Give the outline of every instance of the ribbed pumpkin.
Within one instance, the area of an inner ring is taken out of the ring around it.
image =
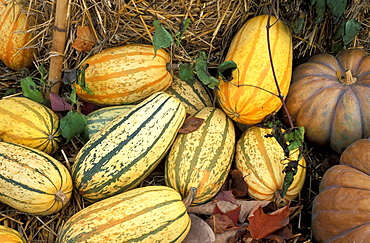
[[[21,234],[17,231],[11,228],[1,225],[0,226],[0,243],[27,243],[27,242]]]
[[[265,136],[272,133],[272,129],[258,127],[256,126],[252,126],[245,131],[237,142],[235,159],[236,163],[236,168],[241,171],[248,186],[248,195],[257,200],[265,200],[274,201],[279,204],[281,203],[279,194],[283,188],[283,185],[285,173],[282,172],[286,165],[289,161],[283,159],[285,158],[283,149],[274,137],[267,137]],[[282,204],[295,199],[298,195],[302,188],[305,180],[306,168],[305,170],[306,163],[303,157],[299,163],[297,174],[294,177],[294,181],[288,189],[286,195],[282,200]],[[297,153],[293,153],[290,159],[295,160],[297,159],[298,151]]]
[[[34,54],[36,54],[36,49],[29,47],[31,44],[30,42],[34,36],[32,32],[29,32],[30,26],[31,21],[32,23],[32,16],[27,16],[22,7],[17,1],[8,1],[6,6],[4,7],[0,16],[0,60],[8,67],[15,70],[19,70],[23,68],[30,68],[33,66]]]
[[[157,165],[161,160],[169,149],[175,138],[186,117],[185,108],[179,100],[163,92],[158,92],[149,97],[145,100],[128,111],[115,119],[107,125],[90,139],[81,149],[78,154],[72,168],[72,175],[77,189],[84,198],[90,201],[96,201],[109,197],[136,187]]]
[[[227,177],[233,158],[235,146],[235,133],[232,121],[222,110],[214,107],[205,107],[193,115],[196,117],[205,119],[202,125],[195,131],[190,133],[178,135],[167,157],[165,167],[165,177],[166,185],[176,189],[185,198],[191,187],[197,188],[197,193],[192,205],[202,204],[214,197],[221,188]]]
[[[170,57],[165,50],[159,49],[154,58],[154,47],[150,45],[132,44],[106,49],[92,56],[85,61],[82,66],[88,64],[88,68],[85,71],[85,81],[91,90],[93,94],[83,91],[81,87],[77,85],[76,90],[79,97],[86,101],[100,105],[115,105],[130,104],[139,102],[156,92],[162,91],[168,88],[171,84],[172,80],[172,75],[166,70],[166,64],[170,62]]]
[[[126,112],[133,107],[135,106],[133,105],[124,105],[120,106],[112,106],[101,108],[91,113],[86,116],[87,120],[87,124],[84,132],[84,136],[87,140],[93,136],[93,135],[99,131],[106,125],[120,115],[121,115]]]
[[[327,54],[319,54],[314,56],[305,63],[300,65],[294,69],[291,88],[288,94],[286,102],[289,112],[295,120],[298,126],[303,126],[305,129],[305,134],[308,141],[323,146],[329,145],[334,151],[341,153],[348,146],[352,143],[362,138],[370,137],[370,57],[366,52],[361,49],[348,49],[339,53],[337,57]]]
[[[68,170],[63,164],[47,154],[41,151],[20,145],[4,142],[0,142],[0,201],[12,207],[21,211],[37,215],[49,215],[58,211],[70,200],[72,191],[72,180]]]
[[[61,231],[60,236],[59,243],[70,243],[87,242],[91,243],[114,242],[182,242],[188,233],[190,228],[191,222],[184,205],[178,192],[168,187],[162,186],[150,186],[134,189],[117,195],[92,204],[74,215],[65,223]]]
[[[33,148],[38,149],[49,154],[55,153],[59,147],[61,140],[61,136],[59,128],[59,119],[55,113],[45,106],[24,97],[10,97],[8,98],[4,98],[0,100],[0,138],[2,141],[11,142],[24,145]]]
[[[234,61],[237,65],[237,70],[233,71],[232,76],[233,79],[229,82],[220,81],[219,90],[216,91],[218,102],[227,115],[239,123],[251,125],[259,123],[268,115],[277,111],[281,108],[282,104],[279,98],[270,93],[278,94],[272,71],[268,49],[268,44],[266,27],[268,22],[268,15],[262,15],[253,18],[246,22],[233,39],[230,46],[224,61]],[[287,95],[290,84],[292,69],[292,37],[289,28],[284,24],[282,20],[277,20],[275,16],[271,16],[270,23],[272,25],[269,31],[272,57],[276,76],[282,95]]]
[[[186,109],[186,112],[190,115],[192,115],[201,109],[205,107],[209,107],[213,106],[211,98],[205,87],[204,87],[200,81],[195,80],[194,84],[190,84],[185,81],[183,81],[178,77],[174,75],[173,80],[171,85],[165,92],[177,98],[182,101]]]
[[[348,242],[367,242],[370,238],[370,220],[369,216],[370,212],[370,139],[360,139],[349,146],[341,155],[340,160],[340,164],[332,167],[326,171],[320,183],[320,191],[313,204],[312,217],[312,233],[317,242],[337,243]]]

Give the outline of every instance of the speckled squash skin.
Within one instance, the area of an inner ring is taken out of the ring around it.
[[[0,8],[0,56],[1,61],[8,67],[14,70],[19,70],[23,68],[29,68],[33,67],[34,56],[36,53],[36,48],[30,48],[31,44],[30,42],[34,36],[32,32],[29,32],[30,27],[30,23],[32,23],[32,15],[28,16],[17,1],[6,1],[6,5],[2,5],[4,1],[2,1]]]
[[[171,84],[172,80],[172,75],[167,70],[166,66],[170,61],[170,57],[165,50],[159,49],[155,55],[153,45],[131,44],[122,46],[105,49],[87,59],[81,66],[89,65],[85,71],[85,82],[91,90],[92,94],[85,91],[78,85],[76,85],[76,92],[79,97],[88,102],[104,106],[130,104],[137,103],[148,97],[153,93],[166,90]]]
[[[204,119],[203,124],[195,131],[190,133],[178,135],[167,157],[165,167],[165,177],[166,185],[175,189],[185,198],[192,187],[197,188],[196,196],[191,205],[196,205],[204,203],[213,198],[221,188],[227,177],[233,158],[235,146],[235,131],[232,121],[221,109],[213,107],[204,107],[193,116]]]
[[[58,243],[78,243],[87,242],[91,243],[114,242],[176,242],[181,243],[190,230],[191,223],[190,218],[182,201],[180,194],[171,188],[163,186],[148,186],[134,189],[103,200],[95,203],[85,208],[72,216],[62,227]]]
[[[37,149],[49,154],[52,154],[58,150],[62,139],[59,124],[59,118],[52,110],[45,106],[29,99],[24,97],[8,97],[0,100],[0,140],[20,144]]]
[[[289,161],[284,160],[285,157],[283,149],[274,137],[264,137],[267,135],[272,133],[272,129],[263,128],[255,126],[252,126],[245,131],[237,142],[235,159],[236,163],[236,168],[242,172],[245,181],[248,185],[248,194],[253,198],[257,200],[263,200],[274,201],[278,203],[284,204],[295,199],[298,195],[302,188],[305,180],[306,170],[305,168],[306,164],[304,157],[299,161],[298,172],[294,177],[294,181],[288,189],[284,198],[282,199],[278,196],[283,187],[285,173],[282,172],[288,162]],[[298,152],[296,153],[293,152],[290,159],[296,160]]]
[[[320,183],[320,189],[319,193],[314,200],[312,210],[312,232],[314,237],[317,242],[333,243],[352,242],[367,242],[370,237],[370,226],[369,222],[370,204],[370,152],[370,140],[365,138],[352,143],[341,155],[340,160],[340,164],[332,167],[326,171]]]
[[[0,243],[27,243],[27,242],[23,236],[17,231],[11,228],[1,225],[0,226]]]
[[[36,215],[50,215],[55,213],[62,209],[70,200],[72,193],[72,179],[68,170],[63,164],[47,154],[41,151],[20,145],[6,142],[0,142],[0,201],[20,211]]]
[[[237,68],[232,74],[232,80],[227,82],[220,80],[219,90],[215,90],[218,102],[227,115],[234,120],[242,124],[253,125],[259,123],[268,115],[277,111],[281,108],[282,104],[281,100],[276,96],[270,93],[278,94],[277,88],[274,79],[268,51],[267,31],[268,15],[263,15],[254,17],[247,21],[234,37],[231,43],[227,54],[224,61],[233,61],[237,64]],[[282,20],[278,20],[272,15],[270,20],[271,28],[269,29],[272,58],[277,81],[283,96],[287,95],[291,80],[293,54],[292,53],[292,36],[288,27],[284,24]]]

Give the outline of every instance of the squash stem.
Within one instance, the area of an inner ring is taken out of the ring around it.
[[[353,76],[351,70],[347,70],[345,73],[345,76],[343,82],[344,85],[350,85],[356,82],[357,80],[357,78]]]

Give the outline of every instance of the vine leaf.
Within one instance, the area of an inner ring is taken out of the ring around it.
[[[166,48],[170,46],[173,42],[173,38],[171,34],[161,25],[160,21],[154,19],[153,24],[155,28],[155,32],[153,38],[153,43],[155,55],[156,55],[157,50],[158,50],[161,48]]]
[[[227,61],[222,63],[221,63],[218,68],[218,75],[226,82],[230,82],[232,79],[232,72],[237,69],[237,64],[233,61]]]
[[[190,63],[184,63],[179,66],[179,76],[181,80],[186,82],[191,85],[195,84],[195,83],[194,64]]]
[[[181,23],[179,32],[176,35],[177,40],[178,38],[178,42],[182,39],[184,34],[191,22],[192,21],[188,18],[187,18],[185,19],[181,22]]]
[[[219,84],[219,80],[216,78],[210,75],[209,76],[208,69],[207,58],[205,52],[201,52],[199,57],[196,60],[195,69],[198,77],[201,82],[206,85],[210,88],[213,89],[217,88]]]
[[[67,115],[60,119],[60,127],[62,135],[67,141],[68,142],[75,136],[81,134],[84,130],[87,124],[87,118],[82,114],[77,112],[71,111],[67,113]]]
[[[345,9],[347,5],[347,0],[325,0],[326,4],[329,8],[330,9],[332,14],[336,17],[341,17],[344,13]]]
[[[295,127],[287,129],[284,133],[284,138],[287,144],[288,144],[287,147],[289,151],[295,150],[296,149],[302,147],[304,140],[304,127],[302,126],[298,126],[300,127]]]
[[[44,102],[44,98],[41,92],[37,87],[37,86],[30,76],[25,78],[20,81],[20,82],[22,90],[24,96],[34,101],[39,103],[43,103]]]

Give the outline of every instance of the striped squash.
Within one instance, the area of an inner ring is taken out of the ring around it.
[[[59,129],[59,119],[55,113],[45,106],[24,97],[11,97],[7,98],[0,99],[0,138],[2,141],[11,142],[24,145],[33,148],[38,149],[49,154],[51,154],[57,151],[62,138]]]
[[[90,201],[97,201],[109,197],[136,187],[156,166],[164,156],[173,142],[178,131],[182,125],[186,116],[185,109],[181,102],[177,99],[163,92],[159,92],[152,95],[145,100],[111,122],[91,138],[81,149],[77,155],[76,160],[72,168],[72,176],[76,187],[80,194],[86,199]]]
[[[0,16],[0,60],[8,67],[15,70],[19,70],[23,68],[30,68],[33,66],[34,54],[36,54],[36,49],[26,46],[30,46],[30,42],[34,36],[32,32],[27,32],[30,28],[30,24],[32,21],[32,16],[27,16],[27,14],[22,11],[22,6],[16,1],[8,1],[4,7]]]
[[[281,100],[270,93],[278,94],[272,71],[268,50],[268,46],[266,26],[268,22],[268,15],[261,15],[251,19],[241,28],[233,39],[224,61],[234,61],[238,68],[232,73],[233,77],[232,82],[225,82],[221,79],[219,88],[216,92],[218,102],[227,115],[239,123],[251,125],[259,123],[268,115],[277,111],[281,108],[282,104]],[[275,73],[282,95],[286,96],[290,85],[292,70],[292,37],[289,29],[281,20],[277,20],[275,16],[271,16],[270,22],[272,26],[269,31],[270,35],[271,50]]]
[[[37,215],[49,215],[58,211],[70,200],[72,191],[72,180],[69,172],[64,165],[46,153],[20,145],[6,142],[0,142],[0,201],[18,210]]]
[[[263,128],[255,126],[252,126],[245,131],[237,142],[235,158],[236,164],[236,168],[242,172],[245,181],[248,185],[248,195],[257,200],[264,200],[273,201],[283,204],[296,198],[303,186],[305,178],[306,171],[305,167],[306,163],[304,158],[300,159],[297,173],[282,202],[280,200],[279,194],[283,187],[284,178],[285,174],[282,172],[288,161],[284,160],[285,157],[283,149],[274,137],[267,137],[265,136],[272,133],[272,129]],[[291,160],[297,159],[298,152],[292,154]]]
[[[86,116],[87,120],[87,124],[85,128],[84,135],[87,139],[87,140],[91,138],[93,135],[99,131],[106,125],[111,121],[120,115],[126,112],[133,107],[135,106],[133,105],[123,105],[121,106],[112,106],[101,108],[91,113]]]
[[[85,81],[91,90],[93,94],[90,94],[77,85],[76,90],[79,97],[86,101],[100,105],[119,105],[136,103],[146,98],[152,94],[166,89],[171,85],[172,79],[172,75],[166,70],[166,64],[170,62],[170,57],[165,50],[161,49],[157,51],[156,57],[154,57],[154,47],[150,45],[131,44],[107,49],[88,58],[82,65],[89,65],[85,72]]]
[[[17,231],[11,228],[1,225],[0,226],[0,243],[27,243],[27,242],[23,236]]]
[[[182,81],[179,77],[173,76],[173,81],[171,85],[165,92],[177,98],[182,101],[186,109],[186,112],[190,115],[192,115],[201,109],[205,107],[209,107],[213,106],[211,98],[205,87],[204,87],[200,81],[196,80],[194,84],[189,84],[185,81]]]
[[[214,197],[221,188],[227,177],[233,159],[235,144],[235,133],[233,123],[222,110],[214,107],[206,107],[197,112],[193,116],[205,119],[202,125],[195,131],[191,133],[178,135],[167,157],[165,167],[165,177],[166,185],[171,187],[178,191],[185,198],[191,187],[197,188],[197,193],[192,205],[196,205],[204,203]]]
[[[63,225],[58,243],[72,243],[87,242],[91,243],[116,242],[181,242],[185,238],[189,231],[191,223],[189,216],[179,194],[174,190],[168,187],[162,186],[149,186],[134,189],[103,200],[95,203],[85,208],[74,215]]]

